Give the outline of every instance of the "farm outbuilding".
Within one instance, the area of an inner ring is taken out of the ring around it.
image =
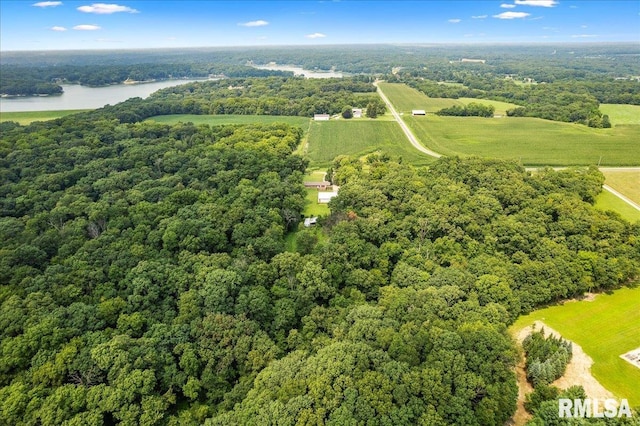
[[[421,115],[422,116],[426,115],[426,114],[425,110],[412,110],[412,115],[415,116]]]
[[[324,192],[318,192],[318,203],[324,203],[324,204],[328,203],[331,199],[338,195],[338,191],[326,191]]]
[[[330,115],[328,114],[314,114],[314,121],[327,121],[330,119]]]

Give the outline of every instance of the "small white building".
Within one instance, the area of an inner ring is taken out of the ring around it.
[[[314,121],[326,121],[330,120],[330,115],[328,114],[314,114]]]
[[[338,195],[338,191],[319,191],[318,194],[318,203],[322,203],[326,204],[327,203],[333,198]]]
[[[425,110],[412,110],[412,115],[415,116],[421,115],[422,116],[426,115],[426,114]]]
[[[317,217],[312,217],[308,218],[305,218],[304,222],[304,226],[307,227],[318,224],[317,223]]]
[[[352,110],[352,114],[353,118],[362,118],[363,110],[360,108],[353,108]]]

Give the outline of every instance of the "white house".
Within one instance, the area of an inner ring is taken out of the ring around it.
[[[327,203],[333,198],[338,195],[338,191],[319,191],[318,194],[318,203]]]

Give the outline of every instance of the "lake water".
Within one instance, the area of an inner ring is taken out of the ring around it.
[[[303,76],[307,78],[341,78],[345,75],[341,72],[329,71],[316,71],[306,70],[300,67],[289,65],[267,64],[269,65],[252,65],[254,68],[267,70],[284,71],[289,71],[293,72],[297,76]]]
[[[160,89],[202,80],[188,80],[169,80],[140,84],[127,85],[123,84],[103,87],[89,87],[77,85],[62,85],[64,91],[62,95],[39,97],[0,98],[0,112],[14,112],[60,110],[92,109],[99,108],[108,104],[113,105],[133,97],[145,98],[154,92]]]
[[[122,84],[103,87],[89,87],[78,85],[62,85],[64,91],[63,95],[40,97],[36,96],[32,97],[0,98],[0,112],[14,112],[60,110],[95,109],[108,104],[113,105],[133,97],[145,98],[157,90],[164,88],[201,80],[166,80],[157,82],[129,85]],[[262,66],[254,66],[255,68],[271,70],[292,71],[295,75],[304,76],[308,78],[320,78],[343,77],[343,73],[331,71],[318,71],[306,70],[300,67],[289,65],[270,64]]]

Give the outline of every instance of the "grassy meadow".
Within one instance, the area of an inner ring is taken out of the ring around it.
[[[600,110],[601,112],[608,115],[613,126],[627,124],[640,125],[640,106],[636,105],[607,104],[600,104]]]
[[[283,122],[295,126],[301,127],[306,130],[310,121],[309,117],[287,116],[251,115],[204,115],[182,114],[177,114],[173,115],[163,115],[151,117],[146,121],[153,121],[158,123],[171,124],[182,122],[191,122],[197,125],[201,124],[216,125],[239,124],[266,123]]]
[[[558,331],[565,338],[578,344],[594,361],[591,371],[595,378],[618,398],[628,398],[630,406],[640,406],[640,370],[621,358],[620,355],[640,347],[640,334],[639,330],[640,318],[640,287],[619,289],[609,294],[600,294],[592,301],[572,301],[559,305],[535,311],[528,315],[521,316],[510,329],[514,334],[539,320]]]
[[[616,171],[608,170],[603,172],[606,179],[605,183],[617,191],[621,193],[636,203],[640,204],[640,171]]]
[[[452,99],[448,98],[433,98],[429,97],[415,89],[409,87],[404,84],[394,83],[380,83],[380,87],[399,113],[408,114],[414,109],[423,109],[429,113],[435,113],[441,109],[456,105],[460,106],[467,105],[473,102],[485,105],[494,105],[496,115],[505,115],[507,110],[517,107],[518,105],[510,103],[483,99],[467,98]]]
[[[619,126],[609,129],[594,129],[583,125],[557,122],[533,118],[506,118],[444,117],[430,115],[419,117],[405,116],[405,120],[416,136],[426,147],[445,155],[477,156],[507,159],[513,159],[527,165],[541,165],[562,166],[599,164],[605,166],[630,166],[640,164],[640,126]]]
[[[89,110],[56,110],[52,111],[38,111],[16,112],[0,112],[0,122],[9,121],[17,122],[22,125],[26,125],[36,121],[46,121],[63,117],[69,115],[81,112],[87,111]]]
[[[595,206],[596,208],[602,210],[610,210],[618,213],[625,219],[632,223],[640,220],[640,211],[636,209],[609,191],[604,190],[597,196]]]
[[[383,151],[394,157],[400,157],[413,164],[426,164],[432,162],[432,158],[422,154],[411,146],[398,124],[390,121],[360,120],[355,121],[347,120],[334,120],[322,122],[312,122],[309,129],[307,154],[313,165],[328,165],[336,156],[341,155],[361,156],[378,151]]]

